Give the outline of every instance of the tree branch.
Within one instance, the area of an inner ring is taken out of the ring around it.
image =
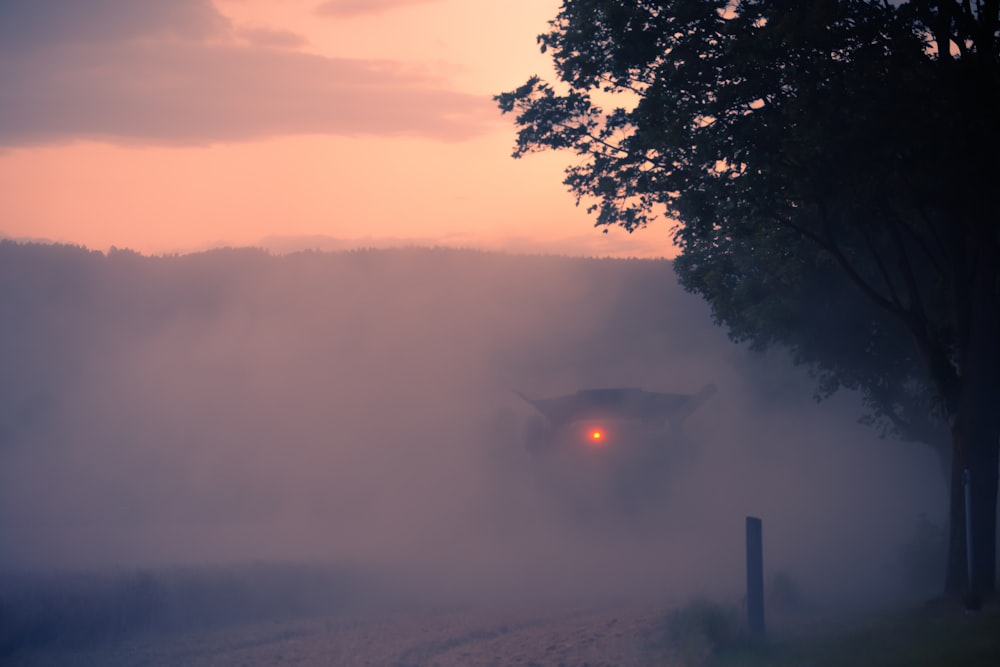
[[[906,306],[903,304],[883,261],[880,253],[869,233],[867,226],[861,225],[861,234],[878,271],[886,285],[889,295],[889,300],[894,303],[901,312],[906,311]]]
[[[923,328],[928,328],[929,324],[919,286],[916,280],[912,264],[901,235],[895,222],[889,222],[889,233],[897,250],[899,258],[899,267],[910,298],[910,310],[914,317],[922,323]]]

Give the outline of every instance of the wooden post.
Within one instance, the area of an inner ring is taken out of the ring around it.
[[[747,602],[748,628],[751,635],[755,637],[763,638],[765,634],[764,605],[763,557],[762,540],[762,522],[760,518],[747,516],[746,521],[746,552],[747,574]]]

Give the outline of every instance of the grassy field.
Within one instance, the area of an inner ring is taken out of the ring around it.
[[[817,630],[806,635],[754,645],[738,641],[718,649],[702,664],[718,667],[773,667],[794,666],[829,667],[840,666],[863,667],[937,667],[941,666],[996,667],[1000,664],[1000,609],[993,608],[976,615],[965,615],[961,610],[924,608],[843,626],[836,630]]]

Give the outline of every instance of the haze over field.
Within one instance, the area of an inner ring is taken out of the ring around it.
[[[864,624],[857,643],[870,663],[912,664],[876,648],[878,635],[930,664],[945,654],[997,664],[995,608],[1000,310],[996,197],[988,185],[996,167],[1000,2],[587,2],[560,0],[0,0],[0,663],[133,665],[577,665],[638,667],[777,659],[787,641],[789,665],[856,653],[831,627]],[[765,634],[745,552],[747,518],[763,520]],[[983,624],[938,623],[958,601]],[[907,610],[898,627],[873,629],[894,608]],[[793,642],[822,639],[801,653]]]
[[[377,577],[383,584],[431,599],[509,599],[529,596],[620,596],[678,600],[694,595],[740,596],[743,583],[743,520],[748,513],[764,519],[766,572],[787,574],[814,600],[881,602],[913,588],[900,555],[922,512],[940,524],[945,507],[944,477],[935,456],[923,445],[885,440],[855,422],[861,408],[849,394],[816,405],[809,379],[779,355],[760,357],[728,342],[700,300],[680,290],[666,261],[569,259],[420,248],[274,257],[257,250],[220,250],[198,255],[152,258],[118,250],[107,256],[77,248],[0,244],[0,306],[5,314],[0,353],[6,379],[0,386],[0,568],[8,572],[125,569],[280,562],[320,564]],[[672,456],[648,501],[633,510],[578,513],[523,448],[521,423],[532,412],[511,390],[542,398],[592,387],[639,387],[655,391],[691,393],[714,381],[720,391],[684,424],[685,451]],[[933,592],[937,578],[920,584]]]

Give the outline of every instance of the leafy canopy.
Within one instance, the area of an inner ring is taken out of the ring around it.
[[[937,440],[933,416],[955,415],[973,306],[967,290],[971,269],[998,256],[997,203],[990,193],[1000,141],[996,27],[999,2],[897,2],[848,0],[566,0],[539,43],[552,56],[561,81],[549,84],[534,76],[518,89],[496,96],[502,111],[515,113],[519,130],[514,157],[542,149],[571,149],[583,158],[567,170],[565,184],[597,214],[597,225],[621,225],[631,232],[662,216],[675,220],[674,239],[681,252],[674,265],[686,287],[705,296],[733,338],[761,346],[784,343],[819,375],[821,395],[843,386],[860,389],[882,427],[908,437]]]

